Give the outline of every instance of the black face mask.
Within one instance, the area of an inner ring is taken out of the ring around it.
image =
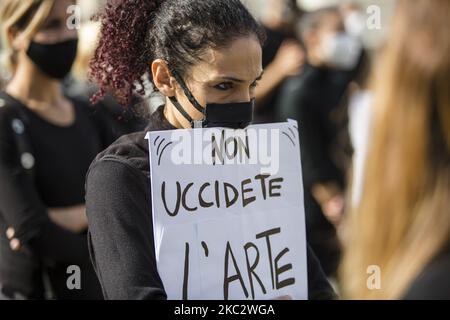
[[[201,127],[206,128],[219,127],[223,127],[237,129],[241,129],[247,127],[253,120],[254,99],[248,102],[234,103],[226,103],[222,104],[214,103],[209,103],[203,108],[198,102],[187,87],[185,83],[175,70],[170,70],[174,77],[180,85],[187,98],[196,109],[204,115],[204,118],[198,122],[193,120],[192,118],[174,96],[169,98],[172,103],[183,116],[183,117],[189,121],[192,127]]]
[[[42,44],[32,41],[26,53],[36,66],[44,73],[50,77],[57,79],[63,79],[70,71],[75,60],[77,51],[78,39],[71,39],[63,42],[52,44]]]

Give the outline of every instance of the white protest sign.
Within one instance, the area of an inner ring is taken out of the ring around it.
[[[242,130],[235,130],[219,128],[149,132],[147,136],[150,156],[151,190],[154,236],[158,271],[169,299],[271,299],[289,294],[293,299],[307,299],[307,275],[305,225],[301,168],[297,122],[291,121],[285,123],[254,125]]]

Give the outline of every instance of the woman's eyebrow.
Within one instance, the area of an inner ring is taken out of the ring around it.
[[[234,77],[224,76],[222,77],[220,77],[220,79],[232,81],[240,83],[245,82],[245,81]],[[257,81],[261,80],[264,73],[264,71],[260,72],[262,73],[253,81]]]

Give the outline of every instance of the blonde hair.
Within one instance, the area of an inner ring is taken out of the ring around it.
[[[450,4],[449,0],[401,0],[398,5],[390,32],[391,36],[383,49],[372,83],[375,96],[373,107],[374,130],[367,161],[363,193],[360,204],[349,213],[344,224],[344,255],[340,271],[343,297],[353,299],[397,299],[402,297],[414,280],[425,267],[444,247],[450,239],[450,93],[448,86],[450,75],[450,41],[448,34]],[[369,277],[367,270],[372,264],[381,268],[381,289],[369,290],[367,283]]]
[[[22,32],[22,36],[27,39],[31,39],[48,16],[51,10],[55,0],[2,0],[0,6],[0,27],[2,43],[2,49],[1,66],[6,69],[9,73],[13,74],[16,64],[16,55],[9,37],[10,32],[15,29]]]

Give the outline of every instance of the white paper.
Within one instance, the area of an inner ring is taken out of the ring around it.
[[[169,299],[270,299],[289,294],[294,299],[307,299],[307,274],[305,224],[300,154],[297,123],[291,122],[251,126],[244,130],[216,129],[199,129],[149,132],[147,136],[150,156],[152,206],[156,254],[158,271]],[[212,165],[211,141],[213,133],[215,137],[216,164]],[[226,206],[225,184],[228,191],[229,207]],[[178,197],[180,199],[179,210],[175,211]],[[218,155],[221,151],[226,155],[222,159]],[[177,181],[181,191],[177,197]],[[251,202],[244,206],[244,199]],[[200,197],[205,202],[202,208]],[[217,194],[215,187],[219,186]]]

